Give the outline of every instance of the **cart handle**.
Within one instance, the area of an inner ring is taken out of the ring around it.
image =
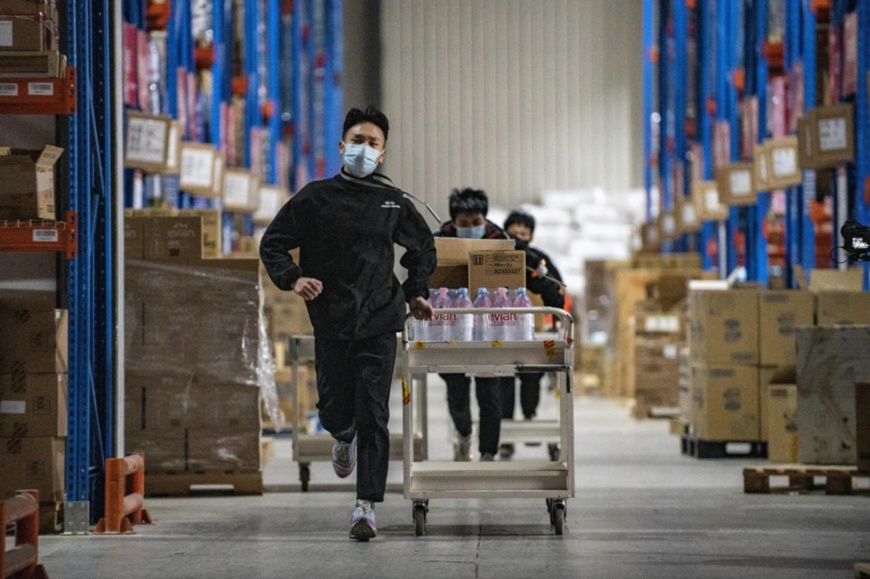
[[[574,340],[574,323],[573,316],[565,310],[558,308],[550,307],[532,306],[534,307],[482,308],[439,308],[435,312],[450,314],[471,314],[476,315],[483,314],[504,313],[527,314],[549,314],[555,316],[563,325],[565,334],[565,338],[568,344],[572,344]],[[408,337],[411,324],[415,319],[411,313],[407,313],[405,319],[402,336],[404,346],[409,342]]]

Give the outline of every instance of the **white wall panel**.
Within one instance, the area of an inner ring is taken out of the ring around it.
[[[613,192],[641,186],[641,4],[639,0],[381,0],[381,22],[383,107],[392,122],[385,171],[403,188],[431,202],[443,218],[447,219],[446,198],[452,188],[468,186],[486,189],[492,204],[510,207],[538,199],[541,191],[602,187]]]

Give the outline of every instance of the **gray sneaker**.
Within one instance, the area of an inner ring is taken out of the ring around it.
[[[332,453],[332,462],[335,473],[340,478],[346,478],[353,472],[356,462],[356,436],[351,443],[345,443],[338,440],[334,441]]]
[[[483,453],[480,458],[481,463],[482,462],[489,462],[494,461],[494,455],[491,453]]]
[[[351,528],[349,537],[358,541],[365,542],[376,536],[376,520],[373,502],[366,500],[357,500],[351,521]]]
[[[471,435],[463,436],[459,435],[454,445],[454,461],[467,462],[472,460],[471,451]]]

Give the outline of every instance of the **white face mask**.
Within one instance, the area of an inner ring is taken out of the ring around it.
[[[343,161],[345,166],[350,173],[358,177],[365,177],[374,172],[378,165],[377,161],[381,157],[382,152],[366,145],[347,143],[344,147]]]

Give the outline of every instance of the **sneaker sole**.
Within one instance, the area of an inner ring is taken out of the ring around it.
[[[376,532],[366,521],[359,521],[351,528],[349,537],[358,541],[365,542],[369,541],[371,539],[376,537]]]
[[[333,465],[335,474],[340,478],[346,478],[350,476],[353,472],[355,465],[351,466],[346,472],[343,467],[337,467],[334,463]]]

